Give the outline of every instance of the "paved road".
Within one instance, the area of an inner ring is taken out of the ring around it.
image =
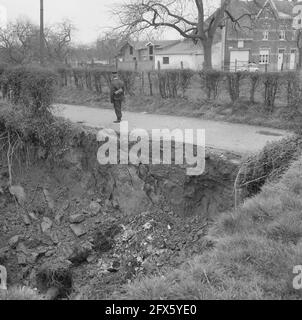
[[[198,118],[181,117],[173,116],[128,112],[124,112],[124,120],[129,121],[129,131],[138,128],[149,130],[156,129],[195,129],[206,129],[206,145],[209,147],[244,154],[250,154],[261,150],[268,142],[277,141],[291,134],[283,130],[274,129],[262,127],[205,120]],[[83,106],[65,105],[57,105],[55,113],[60,116],[64,117],[76,123],[81,123],[88,126],[99,128],[108,128],[118,130],[120,125],[112,123],[115,119],[115,115],[113,110],[91,108]]]

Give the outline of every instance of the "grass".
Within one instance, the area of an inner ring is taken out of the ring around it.
[[[266,184],[260,194],[248,200],[237,210],[223,214],[211,229],[206,241],[213,244],[213,248],[206,251],[201,255],[193,258],[179,269],[170,271],[159,276],[139,279],[126,286],[119,292],[114,294],[113,299],[153,300],[205,300],[219,299],[228,300],[245,299],[249,300],[282,299],[302,299],[302,291],[293,290],[294,266],[302,264],[302,157],[294,162],[279,182]]]
[[[15,301],[20,300],[27,300],[25,301],[34,300],[44,300],[44,298],[35,290],[29,289],[31,288],[21,287],[15,287],[17,288],[13,288],[6,291],[1,291],[0,289],[0,301],[3,300],[11,300]]]
[[[201,89],[195,88],[194,90],[190,90],[186,98],[166,99],[162,99],[157,95],[151,96],[138,94],[134,96],[128,97],[124,106],[124,111],[141,112],[156,114],[183,116],[212,120],[263,126],[281,129],[286,129],[290,130],[295,129],[294,120],[296,115],[290,113],[288,108],[279,103],[272,114],[266,112],[264,106],[260,103],[256,103],[252,104],[244,98],[235,103],[231,103],[226,92],[222,91],[220,98],[216,101],[209,101],[204,98]],[[59,90],[55,103],[82,105],[106,109],[113,108],[110,103],[109,94],[105,93],[101,96],[88,90],[71,88],[63,88]]]

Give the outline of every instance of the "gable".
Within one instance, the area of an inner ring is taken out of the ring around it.
[[[268,1],[267,2],[263,8],[259,13],[257,18],[262,19],[274,19],[278,18],[278,14],[274,8],[273,8],[271,3],[272,2]]]
[[[257,18],[262,19],[274,19],[279,18],[279,16],[277,8],[274,2],[270,0],[267,0],[264,5],[262,9],[259,12],[257,16]]]
[[[257,16],[257,18],[278,18],[291,19],[292,17],[292,13],[294,5],[294,3],[289,1],[283,0],[266,0],[262,8],[259,12]]]

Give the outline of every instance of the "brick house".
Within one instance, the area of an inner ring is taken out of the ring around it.
[[[251,21],[250,17],[246,16],[240,21],[241,29],[234,28],[230,20],[227,22],[222,34],[222,41],[225,46],[224,55],[223,59],[225,68],[233,71],[250,62],[255,62],[262,71],[268,70],[269,71],[295,70],[298,60],[298,51],[296,37],[296,32],[293,28],[293,13],[294,1],[262,0],[251,1],[233,0],[230,10],[234,17],[239,17],[245,14],[252,14],[254,18]]]

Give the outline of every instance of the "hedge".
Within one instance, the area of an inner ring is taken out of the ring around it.
[[[297,97],[301,97],[301,83],[300,76],[295,72],[270,72],[266,73],[258,72],[225,72],[216,70],[196,72],[188,69],[178,69],[176,70],[161,70],[140,72],[119,70],[119,76],[125,84],[126,93],[130,95],[142,94],[151,96],[157,95],[164,99],[186,97],[194,77],[199,80],[201,97],[205,93],[206,99],[217,100],[224,88],[233,103],[243,98],[255,103],[256,92],[262,92],[262,102],[267,112],[272,113],[275,109],[277,95],[285,97],[289,107],[297,106]],[[12,67],[0,64],[0,84],[3,96],[8,98],[14,103],[22,103],[36,110],[49,107],[53,101],[56,84],[62,87],[71,86],[81,90],[88,90],[93,91],[100,95],[110,91],[112,72],[100,67],[79,68],[61,67],[53,70],[36,67]]]
[[[258,72],[225,72],[216,70],[196,72],[188,69],[179,69],[175,70],[161,70],[140,72],[134,71],[119,71],[120,78],[124,81],[127,94],[132,95],[141,94],[153,96],[158,95],[164,99],[181,97],[185,97],[194,77],[199,78],[201,91],[206,95],[206,99],[217,100],[223,88],[227,91],[231,101],[235,102],[243,97],[253,103],[255,103],[255,95],[257,91],[262,92],[263,99],[262,101],[267,112],[270,113],[274,111],[277,94],[280,93],[287,99],[287,105],[292,107],[299,92],[300,84],[300,80],[296,72],[270,72],[266,73]],[[88,89],[100,94],[105,93],[104,89],[109,90],[111,83],[111,72],[98,67],[92,67],[88,68],[60,68],[58,71],[61,86],[73,86],[79,89]]]
[[[49,69],[37,67],[28,67],[20,66],[18,67],[7,67],[0,71],[0,84],[3,97],[8,99],[11,103],[23,105],[34,113],[44,113],[49,110],[50,107],[54,101],[56,88],[58,81],[57,73]]]

